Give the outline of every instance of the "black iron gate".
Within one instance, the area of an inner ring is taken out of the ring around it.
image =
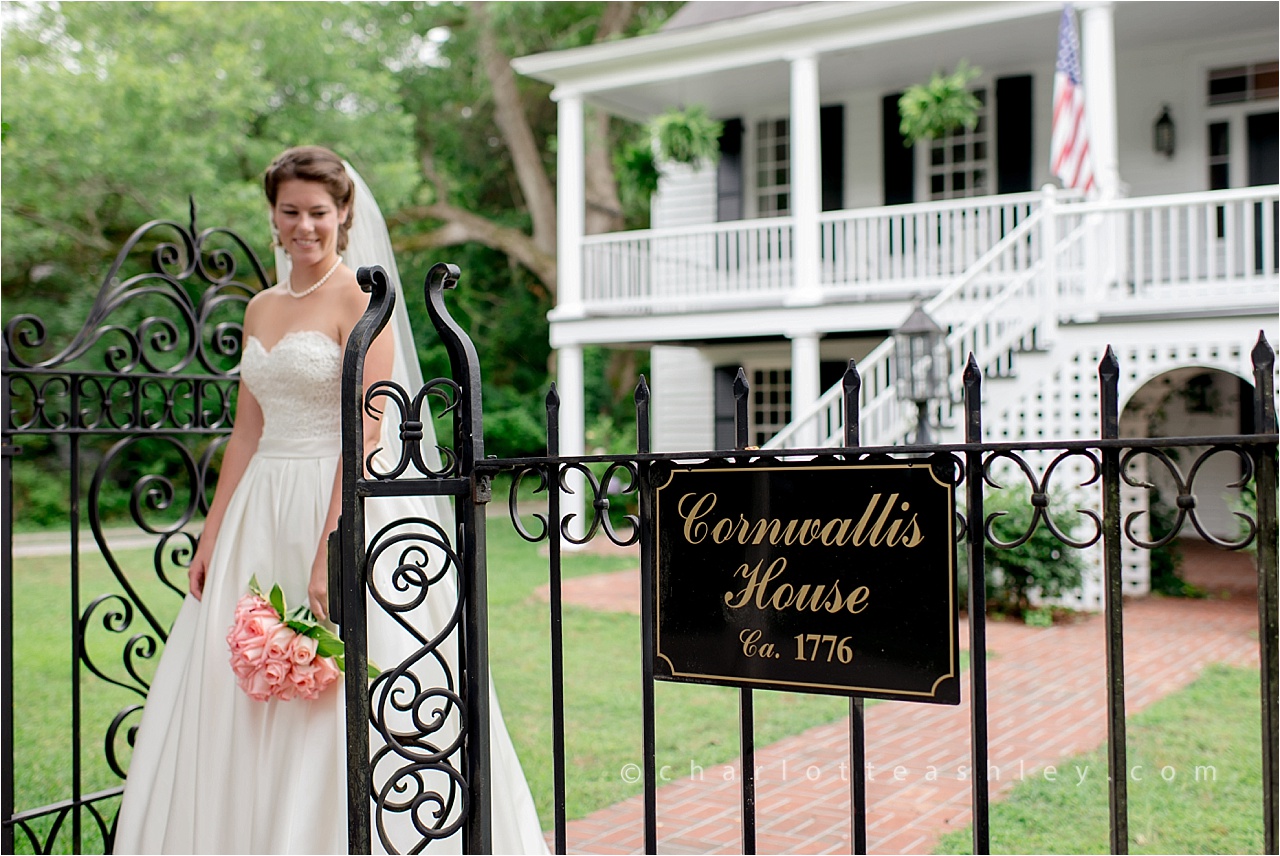
[[[549,554],[555,851],[567,850],[561,559],[565,547],[601,537],[621,546],[640,544],[642,663],[635,665],[643,700],[644,850],[658,853],[654,704],[656,557],[655,492],[674,467],[710,461],[727,470],[802,459],[816,465],[931,461],[964,496],[964,512],[955,514],[954,538],[967,545],[968,603],[985,603],[984,543],[1012,549],[1043,525],[1069,548],[1102,545],[1104,565],[1111,850],[1128,852],[1121,552],[1125,544],[1152,550],[1168,542],[1189,523],[1225,550],[1257,544],[1263,793],[1266,852],[1276,852],[1277,622],[1276,418],[1273,387],[1274,352],[1261,336],[1254,351],[1253,435],[1124,440],[1119,434],[1119,362],[1109,348],[1099,367],[1101,426],[1096,440],[988,443],[983,436],[980,369],[971,358],[964,375],[963,444],[859,447],[858,374],[852,362],[845,376],[845,447],[773,452],[747,448],[747,382],[741,373],[735,385],[737,448],[696,453],[656,454],[650,450],[649,389],[642,378],[635,392],[637,448],[633,455],[559,455],[558,399],[554,386],[547,398],[547,455],[499,460],[484,457],[478,359],[471,342],[446,311],[443,293],[459,279],[456,267],[436,265],[426,279],[426,296],[431,318],[450,355],[454,380],[433,380],[418,394],[385,385],[361,392],[363,352],[389,318],[394,298],[378,268],[360,270],[359,280],[372,294],[370,308],[349,341],[343,379],[344,474],[340,561],[332,564],[331,592],[341,590],[346,639],[357,651],[364,644],[365,608],[380,609],[379,596],[367,582],[369,556],[386,550],[384,531],[364,543],[363,505],[371,498],[414,493],[455,497],[456,531],[431,536],[459,574],[459,685],[440,689],[444,710],[461,716],[460,739],[442,747],[432,737],[429,717],[415,717],[421,726],[406,732],[388,726],[389,682],[412,678],[414,665],[435,648],[424,646],[369,686],[348,680],[350,850],[368,853],[372,844],[412,853],[459,828],[465,852],[489,852],[492,842],[487,739],[488,687],[485,513],[498,473],[513,475],[508,504],[511,523],[526,541],[546,543]],[[1219,453],[1239,459],[1243,483],[1256,488],[1257,508],[1246,516],[1245,533],[1230,542],[1211,537],[1196,517],[1195,480],[1204,460]],[[985,617],[979,607],[969,620],[973,852],[990,852]],[[1169,532],[1145,541],[1133,528],[1134,515],[1121,516],[1121,487],[1150,488],[1126,470],[1141,455],[1168,469],[1178,488],[1176,521]],[[394,398],[406,452],[396,473],[359,475],[363,407],[380,410]],[[1034,513],[1028,531],[1012,541],[996,539],[984,507],[984,485],[995,486],[1003,467],[1025,479]],[[849,694],[851,836],[854,852],[866,852],[868,807],[866,803],[863,697]],[[742,848],[753,854],[756,834],[752,689],[739,689]],[[445,400],[455,433],[444,471],[432,472],[417,449],[432,390]],[[1082,534],[1062,532],[1052,524],[1053,477],[1071,468],[1084,471],[1077,489],[1090,492],[1077,508],[1090,523]],[[523,525],[518,495],[526,479],[546,495],[546,512],[536,511],[537,531]],[[399,770],[373,778],[368,761],[370,722]],[[562,518],[561,492],[574,486],[587,492],[589,520]],[[395,840],[386,832],[388,817],[426,808],[408,840]],[[619,531],[610,514],[611,495],[635,498],[639,509]],[[444,790],[425,788],[422,777],[430,770],[448,773]],[[400,571],[419,581],[423,573],[421,557],[401,561]],[[415,800],[385,784],[415,780]],[[1175,460],[1177,449],[1194,458],[1184,470]],[[347,675],[362,673],[353,651]],[[417,684],[417,700],[431,694]]]
[[[133,738],[154,666],[186,588],[186,568],[197,544],[193,524],[206,513],[219,451],[232,428],[244,307],[252,295],[269,284],[265,270],[245,241],[226,228],[199,228],[193,201],[188,225],[154,220],[135,230],[119,251],[83,324],[70,343],[48,342],[44,321],[33,315],[14,315],[5,326],[3,340],[3,611],[0,622],[4,703],[0,731],[2,852],[110,852],[115,820]],[[14,467],[27,468],[22,484],[47,488],[69,516],[69,526],[56,541],[58,571],[40,579],[14,578]],[[51,638],[28,633],[44,622],[67,625],[56,652],[45,649]],[[23,669],[36,656],[59,664],[37,674]],[[23,647],[15,664],[15,598]],[[53,601],[65,588],[66,602],[44,612],[34,607]],[[32,470],[39,453],[56,464],[39,472]],[[134,550],[152,551],[144,565]],[[33,699],[54,698],[52,710]]]

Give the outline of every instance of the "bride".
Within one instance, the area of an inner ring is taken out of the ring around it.
[[[369,302],[353,273],[361,265],[382,264],[397,290],[395,316],[367,352],[364,386],[391,377],[412,395],[422,382],[385,224],[367,187],[336,154],[318,146],[284,151],[268,168],[264,181],[276,241],[279,283],[252,298],[246,310],[236,421],[226,446],[216,494],[189,570],[190,596],[183,601],[157,670],[138,731],[114,838],[115,853],[334,853],[347,851],[347,794],[344,690],[339,680],[313,699],[255,701],[239,688],[230,664],[227,638],[237,603],[255,575],[264,592],[279,584],[290,607],[306,603],[317,618],[328,619],[327,534],[336,527],[340,504],[340,372],[345,341]],[[490,737],[494,853],[547,852],[533,802],[492,692]],[[448,829],[458,820],[458,799],[438,819],[425,810],[374,817],[373,846],[407,852],[423,842],[418,823]],[[419,645],[373,602],[369,603],[369,659],[384,666],[395,666]],[[369,532],[404,516],[426,518],[451,531],[451,511],[442,498],[411,497],[368,504]],[[446,575],[408,619],[425,638],[446,628],[456,605],[456,582]],[[398,459],[398,426],[365,418],[366,454],[379,447],[384,472]],[[425,853],[459,851],[460,833],[426,844]],[[453,738],[435,734],[437,745],[448,745]],[[428,432],[423,449],[434,448],[434,435]],[[375,730],[370,751],[383,748]]]

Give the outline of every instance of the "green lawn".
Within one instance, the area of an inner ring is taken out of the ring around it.
[[[1128,719],[1129,809],[1130,851],[1134,853],[1259,853],[1263,851],[1259,678],[1256,670],[1210,665],[1194,683]],[[1107,768],[1105,748],[1058,763],[1058,771],[1093,770],[1080,784],[1078,775],[1060,775],[1055,783],[1031,774],[990,810],[991,853],[1053,853],[1084,854],[1109,852]],[[968,828],[944,836],[934,853],[971,853],[971,832]]]
[[[623,766],[641,763],[641,688],[639,618],[566,606],[564,618],[567,709],[568,811],[572,819],[641,791],[641,784],[624,781]],[[15,803],[18,811],[67,798],[71,792],[72,770],[69,559],[65,556],[15,559]],[[524,543],[500,517],[488,526],[492,669],[507,724],[525,768],[544,826],[553,824],[548,605],[533,593],[549,579],[544,546]],[[737,757],[737,691],[726,688],[658,683],[656,693],[659,764],[671,765],[673,778],[694,763],[708,769]],[[81,678],[81,793],[89,793],[121,783],[105,760],[104,739],[113,716],[141,699],[86,672]],[[756,692],[756,739],[759,746],[845,714],[849,702],[836,697]],[[111,608],[99,608],[91,625],[89,651],[111,676],[129,683],[121,655],[126,640],[144,628],[139,614],[125,633],[109,633],[102,621]],[[181,602],[153,578],[151,550],[122,551],[120,561],[150,604],[160,604],[159,618],[167,627]],[[566,553],[563,572],[569,577],[637,566],[635,554],[619,556]],[[102,593],[121,591],[99,557],[87,555],[82,566],[81,608]],[[86,816],[83,851],[102,852],[101,839]],[[123,736],[114,743],[122,765],[127,765],[129,748]],[[62,829],[55,852],[70,852],[70,833]],[[156,660],[138,659],[141,678],[148,680]],[[19,833],[19,852],[32,852]],[[119,600],[104,605],[119,610]],[[136,713],[125,722],[136,726]],[[35,825],[47,831],[48,820]]]

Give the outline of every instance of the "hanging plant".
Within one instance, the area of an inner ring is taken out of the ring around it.
[[[981,68],[968,66],[967,61],[961,60],[954,72],[948,75],[936,71],[928,83],[909,87],[899,99],[900,129],[906,147],[922,140],[938,139],[962,127],[971,130],[976,126],[981,103],[967,87],[970,82],[981,74]]]
[[[715,164],[719,157],[719,140],[723,130],[723,124],[711,118],[704,106],[694,105],[687,108],[667,111],[651,120],[649,128],[660,159],[664,161],[696,166],[706,163]]]

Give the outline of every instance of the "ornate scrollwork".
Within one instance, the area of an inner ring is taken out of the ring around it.
[[[238,320],[249,297],[270,283],[255,253],[242,238],[226,229],[198,230],[195,205],[191,203],[189,228],[168,220],[153,220],[138,228],[123,245],[105,277],[84,325],[68,345],[53,355],[40,355],[47,338],[45,325],[37,316],[26,314],[13,317],[4,329],[4,345],[9,366],[25,369],[63,369],[86,355],[99,351],[109,371],[123,374],[138,371],[167,374],[187,373],[196,364],[209,373],[225,376],[234,372],[236,364],[220,358],[239,356],[239,321],[214,322],[213,315],[231,308]],[[154,242],[148,271],[121,278],[137,250]],[[247,282],[238,280],[239,259],[244,259],[253,277]],[[165,309],[134,320],[139,309],[158,305]],[[195,299],[188,288],[189,280],[202,284]],[[207,344],[203,332],[208,324],[214,333]]]
[[[128,763],[121,763],[117,750],[118,743],[121,738],[123,729],[123,736],[127,744],[131,748],[135,745],[138,723],[127,725],[128,720],[135,717],[140,719],[143,705],[130,705],[119,711],[113,718],[107,729],[104,740],[104,754],[112,771],[122,779],[126,778]]]
[[[1075,512],[1093,522],[1094,530],[1086,539],[1076,539],[1061,531],[1049,513],[1052,495],[1051,484],[1055,469],[1064,461],[1074,458],[1082,458],[1092,466],[1092,474],[1077,486],[1086,487],[1097,482],[1101,476],[1101,463],[1096,454],[1088,450],[1068,450],[1055,457],[1045,470],[1043,477],[1039,479],[1023,458],[1009,451],[998,451],[988,456],[983,464],[983,480],[996,490],[1005,488],[995,478],[993,471],[999,461],[1011,461],[1026,478],[1031,490],[1032,517],[1025,532],[1011,541],[1003,541],[996,536],[994,530],[994,521],[1007,513],[999,510],[986,517],[983,531],[989,543],[999,548],[1010,549],[1020,546],[1030,539],[1041,521],[1062,544],[1078,549],[1085,549],[1101,540],[1103,529],[1101,518],[1094,510],[1076,507]]]
[[[549,483],[546,470],[541,467],[528,466],[519,468],[514,471],[509,491],[508,505],[510,521],[520,537],[527,541],[536,543],[546,539],[550,532],[547,514],[533,512],[529,515],[542,525],[538,533],[530,532],[524,525],[519,507],[520,491],[526,477],[537,476],[539,482],[533,491],[535,495],[546,493]]]
[[[434,418],[430,406],[432,397],[437,398],[442,402],[441,416],[452,413],[457,409],[460,399],[460,386],[450,378],[438,378],[426,382],[411,400],[406,391],[393,381],[385,380],[376,382],[366,391],[364,408],[367,414],[378,419],[387,418],[386,407],[378,408],[374,401],[381,399],[393,403],[400,417],[392,424],[398,426],[399,440],[399,458],[391,470],[381,470],[375,464],[374,457],[382,448],[377,449],[366,459],[366,470],[372,478],[383,480],[395,479],[405,473],[411,463],[418,472],[429,478],[449,478],[457,475],[458,459],[454,450],[441,446],[434,447],[442,459],[440,469],[432,469],[423,453],[424,417],[429,420]]]
[[[371,635],[370,657],[388,657],[387,667],[370,685],[371,725],[382,741],[373,754],[371,764],[377,833],[389,852],[418,852],[423,842],[409,848],[395,838],[410,826],[424,842],[446,837],[457,831],[465,817],[466,779],[458,765],[467,732],[466,709],[460,694],[457,657],[464,604],[455,582],[460,561],[445,530],[437,522],[421,517],[400,518],[378,531],[369,541],[366,578],[369,596],[404,631],[377,643]],[[430,626],[435,634],[428,638],[421,630]],[[395,815],[404,820],[390,822]]]
[[[1169,543],[1181,530],[1188,519],[1204,540],[1224,549],[1235,550],[1243,549],[1253,542],[1257,532],[1257,521],[1244,512],[1232,511],[1244,523],[1247,531],[1243,537],[1235,541],[1221,539],[1208,532],[1199,518],[1195,493],[1195,481],[1204,464],[1216,454],[1234,454],[1241,461],[1242,477],[1226,486],[1232,488],[1243,488],[1253,477],[1253,458],[1243,447],[1235,445],[1212,446],[1197,456],[1184,478],[1176,462],[1164,449],[1140,447],[1127,450],[1121,459],[1121,476],[1125,484],[1151,491],[1156,489],[1156,484],[1129,475],[1128,466],[1140,455],[1147,455],[1163,465],[1177,487],[1175,502],[1177,516],[1167,533],[1154,540],[1144,540],[1135,533],[1134,525],[1148,511],[1140,509],[1127,515],[1124,522],[1124,532],[1130,542],[1143,549],[1156,549]]]
[[[104,594],[94,599],[81,615],[79,627],[81,641],[81,660],[94,675],[107,682],[134,692],[144,698],[151,683],[139,673],[137,661],[154,659],[161,647],[156,636],[148,633],[135,633],[123,644],[122,663],[129,680],[113,677],[95,660],[90,643],[90,631],[98,612],[102,610],[101,625],[108,633],[123,634],[132,627],[135,609],[129,600],[117,594]]]
[[[566,514],[559,522],[562,538],[574,544],[584,544],[590,542],[601,529],[611,543],[624,547],[637,543],[640,529],[638,516],[628,514],[623,518],[631,528],[630,534],[623,539],[615,530],[610,517],[610,493],[618,495],[629,495],[637,493],[639,485],[639,476],[635,461],[613,461],[608,466],[599,478],[585,463],[567,462],[559,469],[559,487],[567,493],[573,493],[570,474],[574,472],[582,474],[584,482],[592,493],[591,517],[584,529],[585,533],[579,538],[571,535],[571,523],[577,514]],[[627,477],[627,483],[612,490],[615,486],[614,477],[623,472]]]
[[[70,379],[64,376],[50,376],[28,375],[10,372],[6,377],[10,398],[10,408],[7,417],[10,428],[17,432],[57,432],[71,427],[70,402]]]
[[[122,439],[112,446],[94,472],[89,491],[90,525],[101,554],[127,598],[126,605],[136,607],[159,640],[167,640],[167,629],[141,597],[110,546],[102,520],[103,493],[112,472],[141,441],[152,443],[146,452],[153,461],[158,458],[157,443],[169,452],[174,471],[167,473],[145,473],[136,477],[129,491],[129,510],[132,521],[141,530],[158,538],[153,557],[153,569],[157,578],[179,597],[186,594],[186,580],[175,577],[174,571],[184,572],[194,554],[197,537],[184,529],[206,507],[205,486],[209,479],[212,456],[218,444],[211,445],[198,463],[187,446],[174,437],[134,435]],[[122,463],[121,471],[134,472],[137,467]],[[180,492],[175,479],[184,485]]]

